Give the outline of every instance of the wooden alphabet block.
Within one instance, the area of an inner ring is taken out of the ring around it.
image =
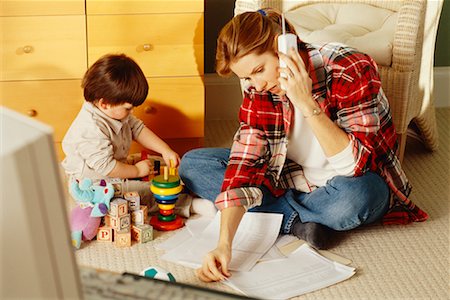
[[[116,230],[120,229],[119,228],[119,219],[114,217],[108,216],[108,221],[106,222],[105,223],[106,226],[109,226]]]
[[[131,218],[130,214],[127,214],[123,216],[117,217],[108,216],[107,220],[108,226],[112,227],[114,229],[119,231],[130,227],[131,223]]]
[[[114,178],[107,181],[110,183],[111,183],[114,189],[114,197],[122,197],[123,195],[123,182],[121,179],[117,178]]]
[[[144,223],[148,224],[149,219],[148,214],[148,207],[145,205],[140,205],[140,210],[144,211],[143,212],[144,219]]]
[[[113,240],[113,228],[108,226],[103,226],[98,228],[97,239],[99,241],[108,242],[112,242]]]
[[[132,225],[131,232],[132,230],[132,239],[137,241],[140,243],[145,243],[149,241],[153,240],[153,228],[151,225],[147,224],[142,224],[144,225]]]
[[[119,231],[115,231],[114,236],[114,244],[118,247],[131,247],[131,232],[129,228],[124,230]]]
[[[131,220],[133,225],[140,225],[144,224],[145,221],[144,214],[143,210],[136,210],[131,212]]]
[[[115,198],[110,202],[110,206],[109,215],[112,217],[117,218],[121,216],[126,215],[128,212],[128,202],[125,200],[121,198]]]
[[[103,226],[107,226],[112,227],[111,224],[111,216],[109,215],[105,215],[102,220],[102,222]]]
[[[120,231],[130,227],[131,225],[131,218],[130,214],[125,214],[127,215],[121,216],[117,219],[119,220],[118,223],[119,225],[118,230]]]
[[[140,197],[138,193],[136,192],[129,192],[124,195],[125,200],[129,201],[128,202],[128,207],[130,211],[132,211],[139,210],[140,206]]]

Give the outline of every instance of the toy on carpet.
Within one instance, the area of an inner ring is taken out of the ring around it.
[[[153,240],[153,227],[148,224],[148,209],[146,205],[140,205],[140,197],[138,192],[126,192],[123,198],[114,198],[110,203],[110,208],[107,215],[103,218],[104,220],[103,224],[98,228],[97,241],[106,242],[113,242],[116,247],[132,247],[132,240],[133,240],[141,244]]]
[[[178,199],[178,196],[183,189],[180,183],[180,178],[175,173],[176,169],[171,167],[171,175],[169,175],[167,166],[164,167],[163,175],[159,175],[153,178],[150,188],[154,196],[159,208],[159,215],[151,217],[150,224],[156,229],[166,231],[173,230],[183,227],[184,223],[182,218],[174,213],[175,204]]]
[[[112,185],[102,180],[99,185],[93,185],[92,180],[85,177],[80,183],[78,180],[72,181],[69,187],[69,191],[71,195],[75,200],[77,204],[75,208],[72,209],[70,216],[70,223],[72,239],[72,244],[78,249],[80,246],[82,241],[92,240],[97,234],[101,221],[101,217],[107,215],[110,205],[110,201],[114,194],[114,189]]]
[[[168,281],[172,282],[176,282],[176,280],[174,276],[169,272],[162,268],[157,266],[152,266],[143,270],[140,275],[151,278]]]
[[[149,175],[142,178],[140,179],[143,181],[149,181],[154,177],[160,174],[161,162],[158,158],[157,156],[153,156],[148,153],[147,151],[143,150],[142,149],[140,160],[150,160],[153,166],[153,170],[150,171]]]

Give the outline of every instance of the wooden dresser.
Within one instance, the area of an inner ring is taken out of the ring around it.
[[[75,117],[83,102],[82,90],[80,86],[82,77],[87,67],[85,10],[84,1],[54,1],[50,2],[30,1],[2,1],[0,23],[1,39],[0,43],[1,61],[2,66],[0,70],[0,98],[1,104],[28,115],[54,127],[58,153],[62,159],[61,141],[71,122]]]
[[[2,63],[0,82],[0,96],[1,104],[38,119],[54,127],[58,154],[62,159],[61,140],[83,103],[81,80],[88,66],[106,53],[124,53],[136,60],[149,81],[149,94],[147,100],[135,110],[135,115],[143,120],[146,125],[171,145],[181,155],[189,149],[202,146],[204,134],[203,31],[203,0],[170,1],[164,0],[131,1],[113,0],[64,0],[47,2],[2,0],[0,22],[2,35],[0,45]],[[137,145],[132,145],[132,153],[141,151]]]

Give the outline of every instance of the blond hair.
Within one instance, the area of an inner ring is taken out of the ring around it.
[[[221,76],[229,76],[231,73],[230,64],[253,52],[259,55],[269,51],[276,53],[277,49],[276,37],[282,32],[282,23],[281,14],[277,11],[273,9],[265,9],[254,12],[246,12],[236,16],[225,25],[220,32],[217,42],[216,57],[216,72]],[[294,27],[286,21],[286,32],[296,33]]]

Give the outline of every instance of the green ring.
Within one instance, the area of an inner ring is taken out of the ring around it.
[[[155,187],[162,188],[170,188],[177,187],[179,184],[180,186],[180,178],[177,176],[169,175],[168,180],[164,180],[164,176],[163,175],[159,175],[152,179],[152,183]]]
[[[152,181],[152,185],[159,188],[172,188],[176,187],[180,185],[180,181],[178,179],[178,182],[160,182]]]
[[[158,214],[158,220],[165,222],[169,222],[175,220],[176,216],[177,215],[173,214],[168,216],[164,216],[160,214]]]

